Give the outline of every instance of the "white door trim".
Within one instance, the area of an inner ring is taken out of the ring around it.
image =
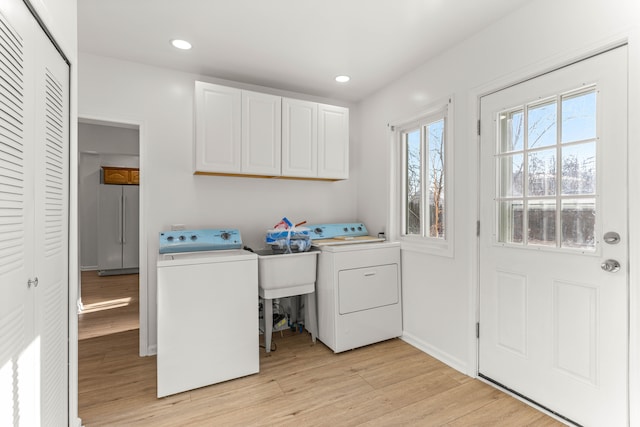
[[[468,230],[475,230],[480,213],[479,183],[480,173],[480,136],[477,131],[480,118],[480,106],[482,97],[623,45],[628,45],[629,59],[629,76],[640,76],[640,28],[635,30],[604,40],[597,44],[583,47],[572,52],[553,56],[531,68],[510,73],[486,84],[470,89],[468,93],[468,128],[467,140],[476,142],[469,147],[470,157],[469,163],[470,177],[476,180],[476,191],[469,203],[476,205],[476,216],[468,218]],[[630,263],[629,276],[629,402],[637,402],[640,397],[640,269],[634,267],[639,264]],[[467,374],[478,379],[478,360],[479,344],[476,335],[476,325],[479,320],[479,239],[477,236],[471,259],[469,299],[468,352]],[[628,162],[640,161],[640,146],[630,142],[640,140],[640,123],[636,120],[628,120]],[[628,90],[628,117],[640,117],[640,80],[630,79]],[[629,260],[640,260],[640,224],[629,223]],[[640,218],[640,193],[628,191],[629,218]],[[640,170],[636,168],[629,168],[629,188],[640,188]],[[640,426],[640,408],[635,405],[629,405],[630,411],[629,418],[630,426]]]

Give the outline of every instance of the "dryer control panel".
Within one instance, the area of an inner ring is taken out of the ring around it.
[[[242,241],[240,233],[238,229],[199,229],[195,230],[166,231],[159,234],[159,254],[171,253],[238,249],[242,249]]]
[[[330,224],[304,225],[311,230],[310,234],[312,239],[320,240],[321,239],[329,239],[339,237],[349,237],[368,236],[368,231],[363,223],[334,223]]]

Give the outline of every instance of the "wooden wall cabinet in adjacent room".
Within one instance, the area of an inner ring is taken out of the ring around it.
[[[128,185],[139,185],[139,169],[135,168],[112,167],[108,167],[102,166],[103,180],[103,184]]]

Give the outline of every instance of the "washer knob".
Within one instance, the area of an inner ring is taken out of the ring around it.
[[[320,227],[316,227],[318,228],[315,228],[314,232],[317,234],[320,234],[318,235],[322,234],[322,229]]]
[[[191,238],[192,242],[193,241],[197,240],[197,236],[196,235],[192,235]]]
[[[230,233],[226,232],[222,232],[224,233],[221,233],[220,237],[224,240],[228,240],[230,237]]]
[[[172,236],[168,236],[167,239],[167,241],[172,242],[174,239],[174,237]]]
[[[185,236],[184,235],[180,235],[179,238],[180,241],[184,241],[185,240]]]

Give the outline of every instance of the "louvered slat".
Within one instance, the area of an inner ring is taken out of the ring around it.
[[[24,264],[25,249],[24,242],[25,177],[24,140],[24,76],[23,65],[24,59],[22,39],[0,15],[0,84],[0,226],[0,276],[21,268]]]
[[[64,111],[63,107],[64,101],[62,86],[48,69],[46,75],[46,121],[45,186],[45,234],[44,239],[45,253],[47,257],[56,255],[62,248],[63,239],[64,187],[64,161],[63,154],[64,140]]]

